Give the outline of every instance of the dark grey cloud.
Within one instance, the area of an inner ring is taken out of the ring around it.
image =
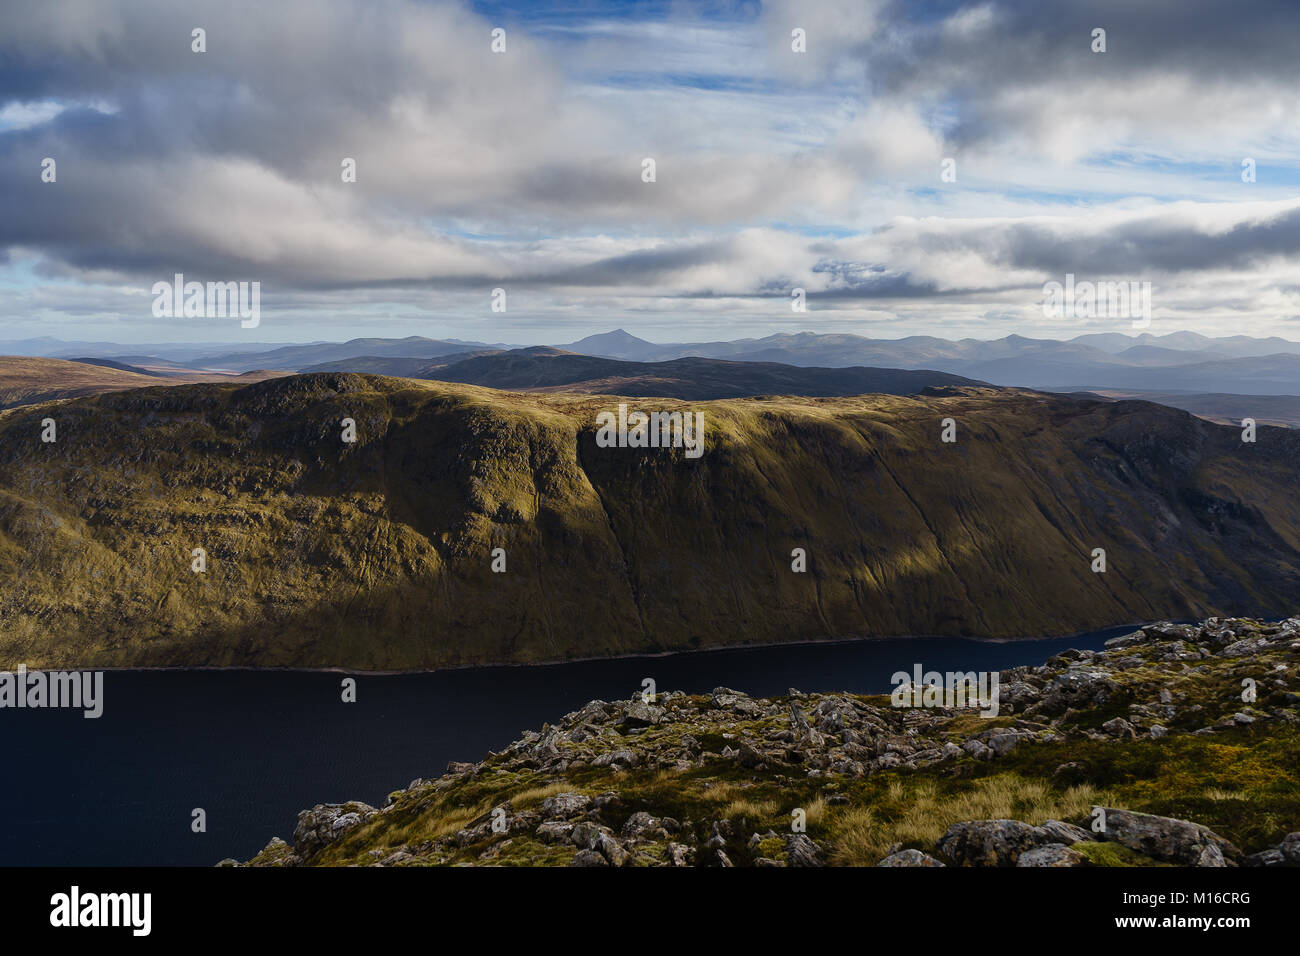
[[[1295,37],[1300,34],[1300,5],[1288,0],[1266,0],[1244,6],[1231,0],[1092,0],[1086,3],[1055,3],[1038,0],[980,1],[960,4],[924,5],[895,2],[886,25],[857,48],[870,89],[884,95],[930,98],[955,116],[946,136],[957,147],[1004,139],[1009,131],[1029,122],[1033,102],[1019,94],[1038,89],[1060,89],[1059,109],[1088,113],[1087,89],[1093,83],[1127,89],[1131,108],[1140,109],[1147,85],[1171,76],[1185,78],[1194,89],[1254,86],[1288,90],[1300,83],[1300,64]],[[1106,30],[1106,53],[1092,52],[1093,29]],[[1190,123],[1201,105],[1193,98],[1181,104]]]

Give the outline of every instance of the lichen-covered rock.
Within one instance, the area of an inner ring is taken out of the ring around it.
[[[792,867],[817,867],[825,865],[822,848],[813,840],[805,834],[792,834],[786,837],[786,848],[788,856],[788,864]]]
[[[1102,836],[1155,859],[1191,866],[1213,866],[1236,865],[1243,859],[1240,850],[1231,843],[1201,825],[1188,821],[1115,808],[1104,808],[1104,826]]]
[[[1022,853],[1048,841],[1042,831],[1024,822],[1006,819],[961,822],[950,826],[936,844],[937,850],[957,865],[972,866],[1014,866]]]
[[[311,857],[326,846],[336,841],[353,828],[365,822],[378,812],[375,808],[358,801],[352,801],[347,803],[318,805],[310,810],[301,811],[298,816],[293,838],[294,853],[304,858]]]
[[[916,849],[906,849],[887,856],[876,865],[883,867],[945,867],[944,863],[925,853]]]
[[[1076,843],[1091,841],[1095,839],[1091,832],[1081,827],[1058,820],[1047,820],[1037,828],[1049,839],[1069,846]]]
[[[1072,867],[1089,865],[1086,856],[1062,843],[1049,843],[1030,848],[1019,855],[1015,865],[1019,867]]]
[[[568,820],[585,812],[592,803],[592,798],[584,794],[573,792],[566,792],[547,797],[542,804],[541,811],[546,820]]]

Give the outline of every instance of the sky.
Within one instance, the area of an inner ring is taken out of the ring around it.
[[[893,338],[909,335],[1062,337],[1135,328],[1129,315],[1048,315],[1045,282],[1150,282],[1151,332],[1300,336],[1300,4],[1113,0],[1084,3],[1001,2],[477,3],[412,0],[0,0],[0,341],[40,336],[111,342],[280,342],[410,335],[525,344],[565,342],[618,327],[657,342],[730,339],[804,330]],[[254,329],[228,318],[155,316],[153,286],[179,273],[191,282],[259,282],[261,319]],[[344,182],[344,160],[355,161],[355,182]]]

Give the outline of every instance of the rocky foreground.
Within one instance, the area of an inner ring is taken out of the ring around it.
[[[1212,618],[1199,625],[1157,623],[1108,642],[1103,652],[1068,650],[1040,665],[1001,672],[999,716],[983,718],[974,708],[893,708],[888,696],[800,693],[758,699],[724,687],[705,695],[662,693],[652,702],[593,702],[477,763],[452,763],[438,780],[415,780],[379,810],[359,802],[318,806],[300,814],[291,845],[276,837],[248,866],[348,865],[989,866],[1300,866],[1300,617],[1277,622]]]

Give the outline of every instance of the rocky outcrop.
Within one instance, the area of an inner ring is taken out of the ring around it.
[[[1293,741],[1300,727],[1300,617],[1276,622],[1213,618],[1198,625],[1158,622],[1109,641],[1103,651],[1068,650],[1039,665],[1013,668],[999,674],[999,686],[1009,689],[996,719],[981,720],[971,708],[895,708],[888,697],[788,692],[783,697],[755,698],[728,686],[698,695],[670,692],[622,701],[593,701],[475,763],[453,762],[438,780],[415,780],[379,810],[359,803],[321,805],[300,814],[292,846],[276,840],[252,862],[257,866],[352,862],[383,865],[522,862],[590,866],[820,866],[843,861],[856,832],[876,824],[872,797],[923,779],[949,789],[992,778],[1020,779],[1024,774],[1063,799],[1077,788],[1093,786],[1100,755],[1159,748],[1153,767],[1195,748],[1248,737],[1251,749],[1266,745],[1272,733]],[[1300,835],[1293,820],[1269,845],[1237,844],[1208,825],[1154,807],[1105,801],[1077,803],[1066,819],[945,819],[934,837],[879,847],[868,862],[887,866],[1072,867],[1119,860],[1203,867],[1300,865]],[[389,831],[403,833],[402,842],[383,842]]]
[[[305,810],[299,813],[294,833],[294,852],[302,858],[308,858],[339,839],[350,830],[369,820],[378,811],[364,803],[353,801],[342,804],[318,805],[310,810]]]

